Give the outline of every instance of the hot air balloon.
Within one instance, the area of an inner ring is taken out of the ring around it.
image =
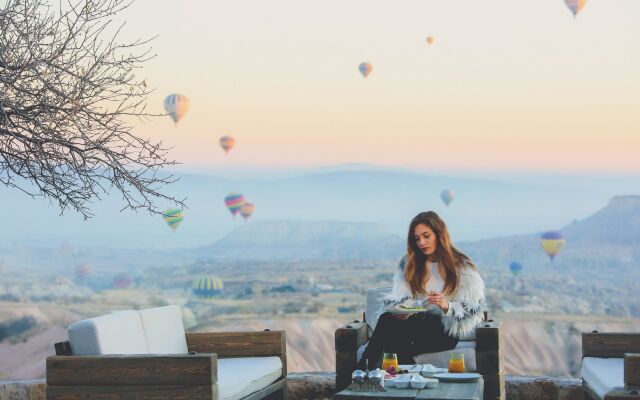
[[[176,125],[184,117],[188,110],[190,104],[189,100],[186,96],[179,94],[171,94],[165,98],[164,103],[164,107],[166,111],[173,120]]]
[[[81,264],[76,267],[74,272],[75,272],[76,277],[82,280],[86,279],[90,274],[91,272],[91,266],[88,264]]]
[[[233,137],[229,136],[222,136],[219,141],[221,146],[227,154],[233,148],[235,144],[235,140]]]
[[[255,210],[255,205],[252,203],[247,202],[241,207],[240,212],[241,216],[246,220],[250,217]]]
[[[163,218],[170,228],[174,231],[179,227],[184,218],[184,213],[182,210],[175,208],[168,208],[163,214]]]
[[[229,193],[225,198],[225,203],[227,207],[234,217],[241,209],[245,203],[244,195],[237,193]]]
[[[541,238],[541,244],[543,249],[547,254],[552,261],[556,255],[557,255],[565,244],[565,240],[562,234],[558,231],[548,231],[543,234]]]
[[[370,73],[371,73],[373,68],[372,64],[371,64],[367,62],[364,62],[359,65],[359,70],[362,75],[366,78],[367,78]]]
[[[129,274],[125,273],[119,273],[113,278],[113,282],[112,283],[114,288],[123,289],[129,288],[133,282],[133,280]]]
[[[426,41],[428,45],[432,45],[434,43],[435,39],[433,36],[428,36],[426,39]]]
[[[510,269],[511,273],[515,276],[518,276],[521,272],[523,268],[523,266],[520,262],[514,261],[510,263]]]
[[[210,298],[218,296],[222,293],[224,286],[222,279],[215,276],[204,276],[195,279],[192,285],[192,291],[195,296],[201,298]]]
[[[570,10],[575,18],[577,15],[583,8],[586,4],[587,0],[565,0],[566,5]]]
[[[455,196],[455,192],[454,192],[451,190],[447,189],[442,191],[440,196],[442,200],[447,206],[448,207],[450,203],[454,200]]]

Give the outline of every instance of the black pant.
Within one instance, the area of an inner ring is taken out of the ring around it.
[[[445,332],[440,316],[426,313],[415,314],[405,320],[400,319],[389,313],[384,313],[380,317],[360,362],[361,369],[365,364],[365,359],[369,360],[368,369],[373,369],[379,366],[383,352],[396,353],[400,364],[414,364],[414,356],[424,353],[430,353],[454,349],[459,340],[450,336]]]

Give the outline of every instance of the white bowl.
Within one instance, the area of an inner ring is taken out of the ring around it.
[[[416,375],[411,378],[410,382],[410,386],[415,389],[422,389],[425,387],[426,383],[426,378],[424,378],[419,375]]]
[[[429,389],[431,389],[435,388],[438,384],[439,380],[434,378],[426,378],[425,387]]]
[[[421,375],[426,378],[430,378],[434,376],[434,375],[438,373],[446,372],[449,371],[445,368],[440,368],[434,367],[433,369],[429,368],[425,368],[421,371]]]
[[[410,387],[410,376],[406,375],[404,375],[396,378],[394,382],[394,386],[397,388],[401,389],[405,389]]]

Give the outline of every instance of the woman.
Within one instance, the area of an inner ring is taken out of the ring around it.
[[[408,234],[407,253],[400,262],[394,276],[393,291],[384,298],[385,308],[402,304],[412,306],[423,305],[427,311],[409,315],[393,314],[386,312],[381,315],[361,360],[362,367],[368,358],[370,368],[378,365],[383,352],[397,353],[400,364],[413,364],[415,355],[454,349],[460,338],[471,333],[482,320],[485,305],[484,282],[469,257],[453,247],[445,222],[434,212],[429,211],[418,214],[411,222]]]

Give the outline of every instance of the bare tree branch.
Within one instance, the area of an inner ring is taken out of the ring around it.
[[[54,9],[43,0],[7,0],[6,6],[0,10],[0,182],[34,196],[44,196],[58,203],[62,214],[66,209],[74,209],[86,218],[93,216],[88,204],[115,189],[126,200],[123,209],[144,209],[158,213],[154,200],[172,201],[184,207],[183,202],[160,192],[164,186],[175,181],[173,176],[159,176],[160,169],[177,163],[168,158],[168,149],[134,135],[130,120],[136,119],[142,121],[155,116],[146,112],[146,100],[151,91],[144,80],[136,79],[136,71],[154,57],[149,46],[152,39],[121,43],[118,38],[125,24],[115,27],[111,18],[131,5],[130,0],[69,0]]]

